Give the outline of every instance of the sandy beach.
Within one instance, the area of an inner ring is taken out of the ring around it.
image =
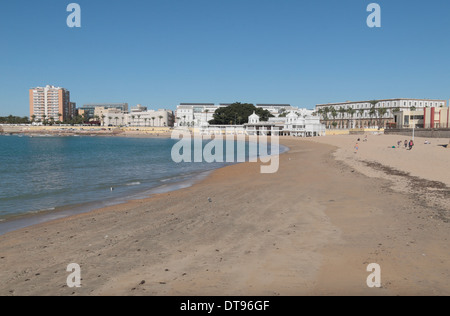
[[[367,142],[361,142],[356,155],[353,148],[359,136],[333,136],[310,139],[283,138],[280,142],[291,150],[280,156],[280,170],[274,174],[260,174],[260,163],[244,163],[216,170],[206,179],[192,187],[67,218],[26,228],[0,236],[0,295],[305,295],[450,295],[449,207],[448,200],[450,189],[448,166],[449,149],[438,146],[439,142],[448,144],[448,140],[432,140],[432,145],[425,145],[421,139],[416,139],[416,147],[411,151],[390,148],[403,136],[369,136]],[[82,284],[81,288],[68,288],[66,266],[75,262],[81,266]],[[382,288],[369,288],[365,282],[370,273],[365,270],[370,263],[378,263],[381,267]]]

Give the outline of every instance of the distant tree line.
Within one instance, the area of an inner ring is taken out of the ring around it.
[[[17,116],[9,115],[10,116],[0,117],[0,124],[29,124],[30,122],[29,118],[27,117],[21,117]]]
[[[260,108],[255,107],[253,104],[236,102],[226,107],[217,109],[213,115],[213,119],[208,122],[213,125],[239,125],[243,124],[248,123],[248,119],[254,112],[260,117],[260,121],[268,121],[269,117],[273,117],[273,115],[267,110]]]

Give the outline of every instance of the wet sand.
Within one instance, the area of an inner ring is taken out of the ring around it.
[[[425,295],[450,295],[449,237],[448,207],[438,209],[428,200],[415,197],[415,191],[403,191],[393,187],[391,180],[382,177],[365,175],[363,169],[335,158],[336,147],[309,140],[286,138],[280,142],[292,150],[280,156],[280,170],[274,174],[260,174],[259,163],[246,163],[219,169],[206,179],[190,188],[157,195],[149,199],[131,202],[27,228],[0,236],[0,295],[333,295]],[[71,262],[81,265],[82,287],[73,289],[66,286],[66,268]],[[366,270],[368,263],[379,263],[382,270],[382,288],[367,288],[366,281],[369,274]]]

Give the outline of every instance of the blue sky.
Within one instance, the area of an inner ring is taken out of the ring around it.
[[[450,74],[450,2],[446,0],[417,1],[413,0],[366,1],[362,0],[148,0],[26,0],[1,1],[0,6],[0,115],[28,115],[28,88],[50,84],[65,87],[71,91],[71,99],[78,104],[109,102],[128,102],[131,106],[139,103],[152,108],[174,108],[179,102],[216,102],[289,103],[295,106],[313,108],[315,104],[341,101],[405,97],[418,98],[450,98]],[[380,4],[382,11],[382,26],[379,30],[366,27],[367,5],[372,2]],[[77,29],[68,28],[66,6],[74,1],[81,6],[82,27]]]

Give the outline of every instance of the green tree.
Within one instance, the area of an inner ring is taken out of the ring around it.
[[[351,119],[352,126],[353,128],[353,118],[356,112],[356,110],[352,108],[348,108],[350,109],[347,109],[347,113],[350,115]]]
[[[337,110],[333,107],[332,107],[330,111],[334,121],[335,121],[337,116],[338,116]],[[337,122],[333,122],[333,124],[332,124],[334,127],[335,129],[337,125]]]
[[[385,108],[379,108],[376,111],[377,113],[378,129],[381,129],[381,125],[383,125],[383,118],[386,114],[387,113],[387,109]]]
[[[261,121],[268,121],[269,117],[273,117],[273,115],[268,111],[261,108],[256,108],[253,104],[236,102],[232,104],[227,107],[217,109],[213,115],[213,119],[208,122],[213,125],[231,125],[239,119],[242,124],[248,123],[248,117],[255,112],[259,116]]]

